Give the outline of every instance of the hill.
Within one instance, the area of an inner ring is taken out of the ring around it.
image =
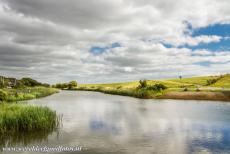
[[[100,84],[79,84],[77,88],[76,87],[73,89],[80,90],[97,91],[107,93],[114,94],[131,96],[141,98],[166,98],[162,96],[167,96],[167,98],[174,96],[175,98],[182,99],[186,97],[186,99],[201,99],[216,100],[230,100],[230,74],[225,74],[227,75],[211,76],[192,77],[188,78],[169,79],[155,80],[146,80],[146,88],[139,88],[140,82],[138,81],[118,83]],[[166,89],[159,89],[155,88],[159,85],[162,85],[166,87]],[[170,96],[173,92],[175,93]]]

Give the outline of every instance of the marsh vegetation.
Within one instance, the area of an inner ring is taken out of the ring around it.
[[[4,138],[7,133],[7,136],[11,135],[14,136],[14,134],[21,133],[36,131],[50,131],[58,127],[59,121],[58,117],[55,111],[53,111],[47,107],[31,106],[22,103],[17,101],[20,101],[34,99],[44,97],[58,92],[58,89],[50,88],[48,84],[43,84],[35,80],[28,78],[23,78],[19,80],[12,78],[1,77],[0,84],[1,87],[0,92],[0,138]]]

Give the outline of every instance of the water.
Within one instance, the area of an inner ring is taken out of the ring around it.
[[[201,101],[167,100],[146,100],[120,96],[110,95],[94,92],[62,91],[62,92],[45,98],[29,101],[29,104],[47,106],[54,110],[59,114],[63,115],[62,127],[57,131],[52,132],[48,134],[40,135],[35,132],[26,139],[26,144],[24,141],[26,137],[18,139],[15,143],[15,146],[44,146],[53,147],[58,145],[67,146],[83,146],[83,151],[74,153],[97,154],[151,154],[155,153],[164,154],[176,154],[199,153],[230,153],[230,104],[221,102]],[[34,136],[40,136],[40,138],[32,137]]]

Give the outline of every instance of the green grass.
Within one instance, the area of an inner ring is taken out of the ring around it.
[[[24,105],[20,103],[16,104],[12,102],[14,102],[44,97],[58,92],[58,90],[53,88],[41,87],[26,87],[28,88],[18,89],[0,89],[0,139],[2,135],[3,136],[6,136],[6,134],[11,134],[19,132],[25,132],[38,131],[40,130],[45,131],[49,131],[53,129],[58,125],[58,121],[57,116],[55,112],[46,107],[40,107]],[[11,102],[13,103],[8,103]]]
[[[136,97],[141,98],[155,98],[164,94],[168,92],[176,91],[177,92],[183,92],[186,87],[188,91],[194,92],[199,91],[219,91],[221,92],[223,87],[226,88],[230,88],[230,75],[226,74],[228,75],[216,76],[208,76],[196,77],[177,79],[152,80],[147,80],[147,85],[150,86],[161,83],[167,87],[167,89],[162,91],[157,91],[145,89],[140,89],[136,88],[139,86],[139,81],[120,83],[98,84],[81,84],[76,88],[74,89],[79,90],[84,90],[97,91],[105,93],[121,95]],[[212,80],[214,79],[218,79],[215,83],[208,85],[208,80]],[[216,88],[218,89],[213,89]]]
[[[11,103],[13,104],[3,103],[0,106],[0,134],[8,133],[21,132],[39,131],[42,130],[51,130],[57,127],[59,122],[57,118],[56,112],[53,111],[46,107],[31,106],[27,105],[19,104]]]
[[[6,97],[4,101],[11,102],[13,102],[27,100],[38,98],[44,97],[58,92],[58,90],[54,88],[38,87],[31,87],[33,88],[26,87],[28,88],[20,89],[2,89],[5,93],[6,91]]]
[[[217,81],[217,82],[210,86],[217,87],[230,88],[230,75],[226,75],[224,76]]]
[[[207,84],[207,80],[210,79],[217,78],[217,76],[205,76],[203,77],[195,77],[189,78],[175,79],[170,79],[169,81],[177,82],[183,84],[196,85],[205,86]]]

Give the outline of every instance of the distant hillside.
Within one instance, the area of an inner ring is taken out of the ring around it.
[[[77,90],[96,91],[105,93],[110,94],[120,95],[141,98],[149,98],[172,99],[179,99],[202,100],[211,100],[230,101],[230,74],[225,74],[227,75],[211,76],[194,77],[186,78],[171,79],[153,80],[144,80],[131,82],[121,83],[99,84],[80,84],[74,89]]]
[[[147,84],[149,85],[153,85],[157,83],[161,83],[168,87],[169,88],[174,88],[195,87],[221,87],[230,88],[230,75],[228,74],[224,75],[218,76],[208,76],[196,77],[172,79],[153,80],[147,80]],[[79,87],[96,88],[100,87],[103,88],[118,88],[130,89],[138,87],[139,83],[139,81],[134,81],[132,82],[117,83],[101,84],[80,84]]]
[[[217,87],[221,87],[230,88],[230,74],[226,74],[228,75],[225,75],[219,79],[216,83],[212,84],[211,86]]]

